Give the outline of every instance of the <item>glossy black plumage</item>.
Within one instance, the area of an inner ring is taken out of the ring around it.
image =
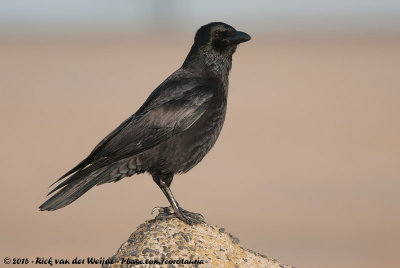
[[[186,172],[199,163],[214,144],[221,130],[225,118],[228,86],[228,77],[232,62],[232,56],[238,44],[250,40],[250,36],[242,32],[237,31],[232,27],[223,23],[210,23],[200,28],[196,34],[194,43],[187,57],[182,66],[155,89],[139,110],[103,139],[93,150],[90,155],[57,181],[63,180],[48,194],[56,193],[40,206],[40,210],[55,210],[63,207],[74,201],[95,185],[117,181],[125,177],[144,172],[149,172],[167,197],[177,217],[190,224],[203,221],[197,214],[183,210],[175,200],[169,188],[173,178],[174,174]]]

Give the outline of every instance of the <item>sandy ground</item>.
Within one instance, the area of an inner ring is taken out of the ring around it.
[[[400,38],[386,37],[289,38],[253,36],[253,40],[240,46],[234,57],[226,123],[215,147],[198,166],[187,174],[175,177],[172,190],[184,208],[204,214],[209,223],[222,226],[240,238],[245,246],[297,267],[400,267]],[[149,213],[154,206],[167,205],[167,201],[149,175],[135,176],[117,183],[94,188],[73,204],[56,212],[39,212],[37,208],[45,199],[48,185],[86,156],[101,139],[139,107],[148,95],[163,79],[180,66],[190,47],[193,38],[168,39],[143,37],[135,39],[55,40],[0,39],[0,99],[1,137],[0,167],[2,172],[0,192],[1,231],[0,244],[1,257],[65,257],[111,256],[139,224],[152,217]]]

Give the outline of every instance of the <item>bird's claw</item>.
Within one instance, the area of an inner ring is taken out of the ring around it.
[[[153,208],[151,212],[151,214],[152,216],[157,209],[158,211],[163,207],[157,206]]]
[[[181,220],[187,224],[191,225],[205,223],[204,217],[202,214],[198,213],[191,212],[183,209],[179,207],[179,208],[178,212],[174,210],[171,206],[169,207],[163,207],[157,206],[152,209],[152,215],[157,209],[158,213],[158,216],[157,214],[156,219],[169,219],[175,217]]]
[[[181,208],[180,211],[182,213],[175,213],[176,217],[188,224],[190,225],[199,224],[205,223],[204,216],[201,214],[188,211]]]
[[[157,206],[153,208],[151,214],[155,214],[153,213],[157,210],[158,211],[158,215],[156,216],[160,216],[164,217],[169,216],[174,214],[174,212],[171,206],[169,207],[165,207]]]

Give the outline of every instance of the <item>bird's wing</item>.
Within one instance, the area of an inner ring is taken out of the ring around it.
[[[186,91],[164,102],[154,106],[149,109],[141,109],[135,114],[128,119],[104,139],[99,143],[87,159],[91,158],[88,165],[82,168],[77,168],[80,164],[74,168],[78,171],[69,177],[52,190],[49,194],[104,167],[120,160],[143,152],[167,140],[173,136],[186,130],[196,122],[205,112],[209,103],[213,96],[214,90],[206,86],[199,86]],[[151,106],[151,100],[148,104]]]
[[[136,113],[129,122],[117,133],[106,142],[99,147],[96,153],[96,158],[115,158],[119,160],[126,157],[140,153],[157,145],[175,135],[187,129],[197,121],[203,114],[213,96],[213,90],[208,87],[196,87],[177,97],[164,102],[150,109],[146,109],[140,113]]]
[[[92,151],[90,155],[83,160],[77,165],[66,173],[52,184],[50,186],[54,185],[54,184],[73,173],[82,169],[90,164],[95,159],[96,155],[97,152],[110,140],[115,136],[132,121],[133,116],[131,116],[122,123],[115,129],[102,140],[99,143]]]
[[[196,101],[196,97],[205,98],[205,104],[212,97],[213,89],[206,86],[199,86],[205,82],[197,78],[182,78],[169,80],[168,79],[155,89],[145,102],[136,113],[128,118],[96,145],[90,154],[77,165],[66,173],[52,184],[51,186],[66,177],[76,172],[81,170],[97,161],[99,158],[103,157],[105,152],[110,150],[111,144],[115,145],[121,141],[123,141],[125,136],[130,136],[126,133],[120,136],[120,132],[124,130],[127,127],[133,131],[136,127],[138,133],[143,131],[138,129],[143,121],[150,117],[151,113],[147,117],[141,118],[149,112],[153,111],[153,115],[156,113],[155,109],[161,108],[169,102],[179,102],[194,97],[193,101]],[[131,143],[131,137],[125,140]],[[196,109],[196,105],[192,108]]]

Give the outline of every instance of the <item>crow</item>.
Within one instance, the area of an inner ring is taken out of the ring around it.
[[[56,183],[61,181],[49,194],[57,192],[38,208],[43,211],[52,211],[67,206],[96,185],[117,181],[133,175],[148,172],[163,192],[171,205],[170,209],[176,217],[188,224],[196,224],[204,222],[202,215],[182,209],[171,192],[170,187],[175,174],[185,173],[199,163],[212,147],[218,138],[224,122],[227,104],[228,84],[228,77],[232,64],[232,56],[236,49],[238,44],[250,40],[250,36],[243,32],[235,30],[232,26],[221,22],[213,22],[203,26],[196,32],[193,45],[182,66],[157,87],[139,109],[102,140],[85,159],[55,182],[50,187]]]

